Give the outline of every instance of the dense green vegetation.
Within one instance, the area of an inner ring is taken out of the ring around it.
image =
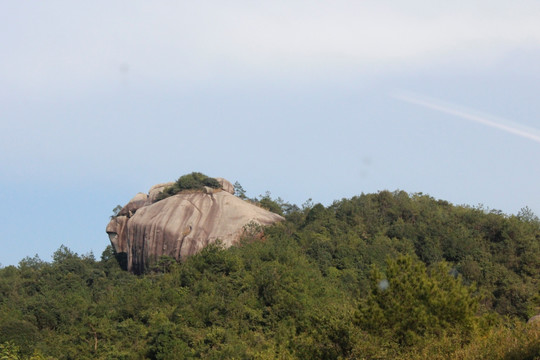
[[[239,245],[226,250],[215,244],[181,263],[165,257],[145,275],[136,276],[121,270],[111,248],[106,249],[98,261],[91,255],[80,256],[63,247],[58,250],[49,264],[36,257],[23,259],[17,267],[11,266],[0,269],[0,359],[181,359],[185,358],[236,359],[540,359],[540,328],[524,323],[540,310],[540,220],[527,209],[512,217],[495,211],[453,205],[421,194],[383,191],[337,201],[328,207],[308,202],[301,208],[264,196],[265,206],[280,209],[287,221],[265,229],[263,240],[259,242],[247,232]]]
[[[220,184],[217,180],[199,172],[192,172],[192,173],[181,176],[173,185],[166,188],[159,195],[156,200],[158,201],[186,190],[202,190],[205,186],[216,189],[222,188]]]

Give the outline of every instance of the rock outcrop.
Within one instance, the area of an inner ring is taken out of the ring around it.
[[[157,195],[171,183],[154,185],[147,194],[139,193],[124,206],[117,216],[112,218],[106,229],[112,245],[117,253],[127,255],[127,270],[136,273],[141,273],[163,256],[170,256],[176,259],[183,259],[198,252],[206,246],[219,240],[227,247],[231,246],[240,238],[246,224],[254,222],[264,226],[283,220],[281,216],[244,201],[233,195],[234,189],[228,180],[217,178],[218,182],[222,185],[222,189],[205,188],[204,191],[186,191],[156,202]]]

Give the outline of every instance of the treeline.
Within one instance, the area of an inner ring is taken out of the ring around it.
[[[287,221],[265,229],[263,239],[257,231],[247,231],[239,245],[226,250],[215,244],[181,262],[165,257],[146,274],[137,276],[122,271],[110,246],[97,261],[92,255],[80,256],[61,246],[49,264],[36,257],[23,259],[18,265],[0,269],[0,358],[15,359],[356,359],[540,359],[540,327],[525,322],[540,311],[540,220],[527,209],[512,217],[496,211],[458,206],[420,194],[384,191],[338,201],[328,207],[308,203],[300,208],[265,196],[261,204],[284,214]]]

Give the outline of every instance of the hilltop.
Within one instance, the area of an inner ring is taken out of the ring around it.
[[[265,228],[262,237],[259,231],[245,233],[228,250],[217,242],[180,261],[164,256],[138,276],[122,270],[112,247],[105,249],[100,260],[75,254],[65,247],[58,250],[51,264],[36,258],[24,258],[17,267],[0,268],[0,355],[10,351],[26,359],[32,354],[61,359],[77,358],[170,359],[194,358],[299,359],[537,359],[540,355],[540,328],[526,321],[540,311],[540,220],[526,208],[515,216],[476,207],[459,206],[421,194],[409,194],[403,191],[382,191],[337,201],[331,205],[307,204],[301,208],[267,197],[255,200],[282,213],[285,219]]]

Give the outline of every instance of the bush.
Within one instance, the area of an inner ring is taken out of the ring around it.
[[[199,190],[206,186],[217,189],[221,189],[221,184],[217,180],[199,172],[192,172],[191,174],[187,174],[182,176],[176,181],[174,185],[166,188],[157,196],[156,201],[159,201],[176,194],[186,190]]]
[[[203,180],[203,185],[206,186],[217,189],[221,188],[221,184],[214,178],[213,178],[208,177]]]
[[[199,172],[192,172],[191,174],[183,175],[176,181],[176,185],[180,191],[184,190],[193,189],[200,189],[206,186],[214,188],[220,188],[221,186],[217,180],[209,177]]]
[[[280,202],[283,203],[283,202],[279,197],[277,200],[273,200],[269,191],[267,191],[266,194],[259,199],[255,199],[258,203],[259,206],[267,210],[280,215],[283,215],[283,211]]]

